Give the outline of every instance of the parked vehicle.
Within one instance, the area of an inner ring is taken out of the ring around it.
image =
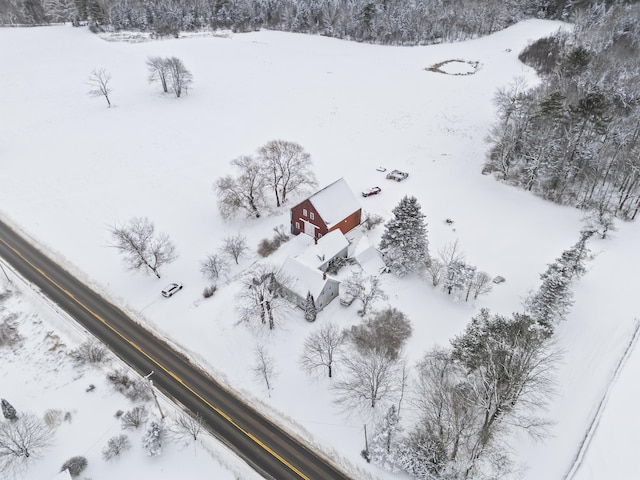
[[[408,177],[410,175],[406,172],[404,172],[397,170],[394,169],[386,175],[386,178],[389,179],[394,180],[398,182],[402,181]]]
[[[372,196],[370,195],[375,195],[381,192],[381,188],[379,187],[372,187],[362,192],[362,196],[365,197]]]
[[[183,284],[181,283],[172,283],[168,285],[161,292],[164,297],[168,298],[172,296],[183,288]]]

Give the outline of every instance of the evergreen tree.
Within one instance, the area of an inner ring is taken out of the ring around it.
[[[424,266],[428,263],[429,259],[427,232],[425,217],[415,197],[405,196],[392,211],[394,217],[385,226],[380,245],[380,249],[384,255],[385,264],[395,273],[401,276]]]
[[[5,419],[10,420],[12,421],[17,419],[17,413],[14,407],[6,400],[5,399],[1,399],[1,406],[3,415]]]
[[[315,322],[317,315],[317,311],[315,303],[313,296],[309,290],[307,296],[305,306],[305,311],[304,315],[306,320],[309,322]]]
[[[581,232],[580,240],[569,249],[564,251],[556,261],[548,266],[547,271],[540,276],[542,283],[538,291],[529,297],[525,304],[528,313],[546,330],[548,335],[552,334],[555,325],[565,318],[573,302],[573,295],[571,289],[571,282],[576,278],[580,278],[586,271],[586,260],[588,256],[587,240],[595,233],[589,229]]]
[[[380,429],[371,442],[369,452],[371,460],[386,470],[393,472],[397,472],[401,463],[398,445],[398,440],[397,436],[401,430],[399,414],[395,405],[391,405],[383,420]]]
[[[546,332],[551,335],[556,324],[565,318],[573,302],[573,296],[570,286],[571,276],[568,270],[557,262],[548,265],[547,271],[541,275],[542,283],[538,291],[527,299],[525,306],[527,311]]]
[[[163,425],[154,419],[151,423],[147,431],[142,440],[143,447],[147,453],[147,455],[151,457],[158,456],[161,454],[161,442],[164,431]]]
[[[571,280],[582,277],[586,272],[586,260],[590,251],[587,246],[587,242],[594,233],[594,230],[583,230],[580,235],[580,240],[569,249],[563,252],[557,262],[566,268],[567,272]]]

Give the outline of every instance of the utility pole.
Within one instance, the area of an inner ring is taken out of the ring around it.
[[[160,413],[161,419],[162,420],[164,420],[165,416],[161,408],[156,394],[153,386],[153,382],[150,378],[154,373],[153,369],[149,374],[144,377],[144,378],[148,380],[151,388],[151,392],[154,398],[157,407]]]

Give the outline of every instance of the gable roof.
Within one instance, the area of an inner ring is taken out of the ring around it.
[[[308,199],[329,228],[333,225],[343,220],[347,217],[362,207],[344,179],[340,178],[317,192]]]
[[[289,282],[287,286],[293,293],[304,299],[309,291],[313,295],[314,299],[318,298],[327,282],[331,281],[336,282],[338,281],[327,275],[326,278],[323,278],[323,272],[293,257],[287,257],[280,270],[287,278]]]
[[[301,245],[304,244],[304,247],[300,249],[299,253],[292,255],[308,265],[319,268],[345,250],[349,246],[349,242],[341,231],[338,229],[330,232],[318,239],[316,244],[313,238],[307,235],[300,235],[295,237]]]

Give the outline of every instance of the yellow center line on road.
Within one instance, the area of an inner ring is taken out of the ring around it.
[[[70,298],[91,315],[102,323],[114,333],[154,364],[159,368],[178,382],[187,390],[210,408],[221,416],[234,427],[299,476],[305,480],[311,480],[277,453],[251,433],[247,431],[237,424],[230,416],[220,409],[213,405],[186,383],[181,378],[150,355],[138,345],[127,337],[102,317],[91,309],[51,278],[43,271],[28,260],[15,248],[7,243],[4,239],[0,238],[1,242],[44,278],[53,285]]]

